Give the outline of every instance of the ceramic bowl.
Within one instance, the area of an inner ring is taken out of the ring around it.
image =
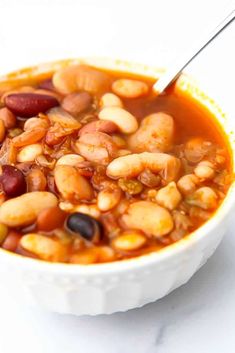
[[[113,313],[138,307],[161,298],[188,281],[193,275],[208,259],[214,252],[226,231],[229,218],[233,212],[235,196],[235,185],[233,182],[224,201],[211,219],[198,229],[182,240],[157,252],[131,259],[117,262],[91,265],[76,265],[45,262],[25,257],[0,249],[1,284],[7,286],[18,296],[27,294],[29,298],[41,306],[51,311],[78,315],[87,314],[92,315]],[[52,72],[61,67],[74,63],[80,62],[103,68],[113,69],[117,71],[130,72],[157,78],[162,74],[163,70],[119,60],[101,59],[88,59],[66,60],[22,70],[0,78],[0,90],[10,84],[18,85],[28,81],[28,76],[33,81],[37,78],[47,78]],[[207,96],[195,83],[193,79],[184,74],[180,78],[175,87],[175,92],[179,95],[185,92],[212,111],[228,138],[232,153],[234,173],[235,143],[230,118],[224,115],[221,110],[212,99]]]

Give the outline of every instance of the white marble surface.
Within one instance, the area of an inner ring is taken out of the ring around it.
[[[7,353],[63,353],[67,352],[104,353],[189,353],[231,353],[235,351],[235,283],[234,279],[235,267],[235,221],[233,221],[223,242],[215,254],[201,270],[188,283],[160,301],[126,313],[120,313],[109,316],[81,317],[63,316],[42,311],[37,308],[32,308],[17,298],[17,293],[12,293],[0,283],[0,353]],[[20,66],[47,60],[83,55],[106,55],[134,59],[135,61],[168,64],[174,56],[188,46],[192,39],[203,33],[203,28],[208,28],[229,8],[234,7],[234,2],[221,0],[175,1],[146,0],[141,1],[82,0],[78,1],[66,0],[37,1],[23,0],[0,0],[0,73]],[[235,50],[235,25],[232,25],[192,66],[192,70],[204,83],[215,97],[225,97],[225,109],[234,113]],[[165,25],[168,17],[170,25]]]

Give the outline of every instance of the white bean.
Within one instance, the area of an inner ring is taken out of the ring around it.
[[[69,200],[91,200],[93,197],[93,191],[88,181],[82,176],[79,173],[75,167],[68,165],[60,165],[56,166],[54,174],[55,178],[55,182],[58,189],[64,199]]]
[[[41,144],[37,143],[35,144],[27,145],[20,150],[17,156],[17,162],[31,162],[35,160],[36,158],[37,157],[43,153],[43,150]]]
[[[156,197],[156,201],[162,206],[170,210],[171,210],[175,209],[178,205],[182,198],[180,193],[177,188],[175,182],[171,182],[166,186],[164,187],[159,190]]]
[[[125,98],[135,98],[143,96],[147,94],[149,90],[148,85],[144,82],[138,80],[128,79],[119,79],[115,81],[114,81],[112,85],[112,89],[114,93]]]
[[[49,192],[40,191],[31,192],[27,193],[15,198],[10,199],[4,202],[0,207],[0,222],[11,227],[15,227],[27,225],[33,223],[36,219],[39,213],[46,207],[52,207],[56,206],[58,202],[57,197],[53,194]]]
[[[141,233],[137,231],[133,230],[134,231],[128,231],[113,239],[112,244],[113,247],[118,250],[129,251],[133,251],[141,248],[145,245],[147,240],[145,236]]]
[[[121,196],[121,190],[118,188],[114,188],[116,189],[105,189],[99,192],[97,198],[97,204],[98,208],[102,211],[107,211],[113,208],[119,203]]]
[[[81,156],[77,154],[68,154],[63,156],[58,159],[56,165],[66,165],[75,166],[80,163],[84,161],[84,158]]]
[[[199,178],[202,179],[212,179],[214,176],[215,175],[214,166],[211,162],[207,161],[201,161],[196,167],[194,170],[195,175]]]
[[[132,114],[125,110],[119,107],[105,107],[100,111],[99,115],[99,119],[104,120],[106,120],[114,122],[119,128],[122,133],[129,134],[135,132],[138,128],[138,124],[137,120]]]
[[[178,175],[181,164],[179,159],[173,156],[162,153],[158,153],[144,152],[139,154],[133,154],[116,158],[108,165],[107,170],[107,175],[112,178],[117,179],[117,178],[126,177],[130,178],[138,175],[146,169],[150,169],[153,173],[157,173],[161,172],[162,176],[165,180],[170,181],[174,180]]]
[[[160,237],[169,233],[173,229],[174,225],[172,217],[169,212],[163,207],[159,206],[155,203],[148,201],[138,201],[131,204],[128,208],[126,213],[122,217],[122,221],[127,228],[133,229],[137,229],[154,236],[155,237]]]
[[[67,254],[67,250],[66,248],[61,242],[51,239],[50,238],[39,234],[31,233],[32,234],[27,234],[22,237],[20,241],[20,245],[26,250],[27,250],[40,257],[41,259],[54,262],[62,262],[66,260]]]
[[[161,112],[157,112],[159,113],[154,113],[147,116],[142,120],[139,129],[133,134],[128,137],[128,145],[130,149],[134,152],[166,152],[171,149],[173,141],[174,135],[174,121],[172,117],[168,114]]]
[[[101,213],[96,204],[84,204],[86,203],[73,204],[68,201],[64,201],[59,203],[59,207],[63,210],[67,212],[73,213],[74,212],[80,212],[88,215],[97,219],[99,218]]]
[[[188,196],[186,200],[190,205],[201,207],[203,209],[207,210],[214,209],[217,207],[218,201],[218,197],[214,190],[212,188],[208,187],[202,187],[197,190],[191,195]]]
[[[112,93],[106,93],[101,97],[100,102],[100,106],[101,108],[108,107],[118,107],[122,108],[123,106],[123,104],[120,98],[116,95]]]
[[[180,191],[185,195],[187,195],[191,193],[196,190],[196,186],[199,182],[199,180],[197,176],[193,174],[189,174],[183,176],[178,180],[177,185]]]

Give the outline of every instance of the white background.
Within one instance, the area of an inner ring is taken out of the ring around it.
[[[148,305],[143,308],[109,316],[89,317],[81,317],[63,316],[42,311],[37,308],[28,308],[27,303],[17,300],[17,293],[12,293],[0,283],[0,353],[76,353],[107,353],[195,353],[231,353],[235,351],[235,283],[234,279],[235,267],[235,242],[233,230],[235,223],[232,224],[222,244],[212,258],[189,283],[156,303]],[[218,0],[146,0],[142,1],[120,0],[43,0],[39,1],[21,0],[0,0],[0,74],[24,66],[54,59],[92,55],[115,57],[163,66],[169,66],[176,56],[183,52],[231,9],[235,7],[234,1]],[[191,71],[218,100],[224,102],[223,107],[227,112],[235,113],[234,103],[235,97],[234,83],[235,79],[235,22],[191,65]]]

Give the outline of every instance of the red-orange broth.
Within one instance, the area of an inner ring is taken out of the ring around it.
[[[1,170],[0,243],[2,248],[23,255],[48,261],[87,264],[120,260],[155,251],[178,241],[210,219],[225,197],[232,180],[232,164],[228,140],[212,113],[185,93],[177,94],[173,87],[166,94],[156,97],[152,90],[154,80],[130,74],[104,71],[81,65],[76,65],[60,70],[46,80],[34,82],[30,79],[22,85],[17,85],[17,81],[1,87],[0,124],[0,160]]]

